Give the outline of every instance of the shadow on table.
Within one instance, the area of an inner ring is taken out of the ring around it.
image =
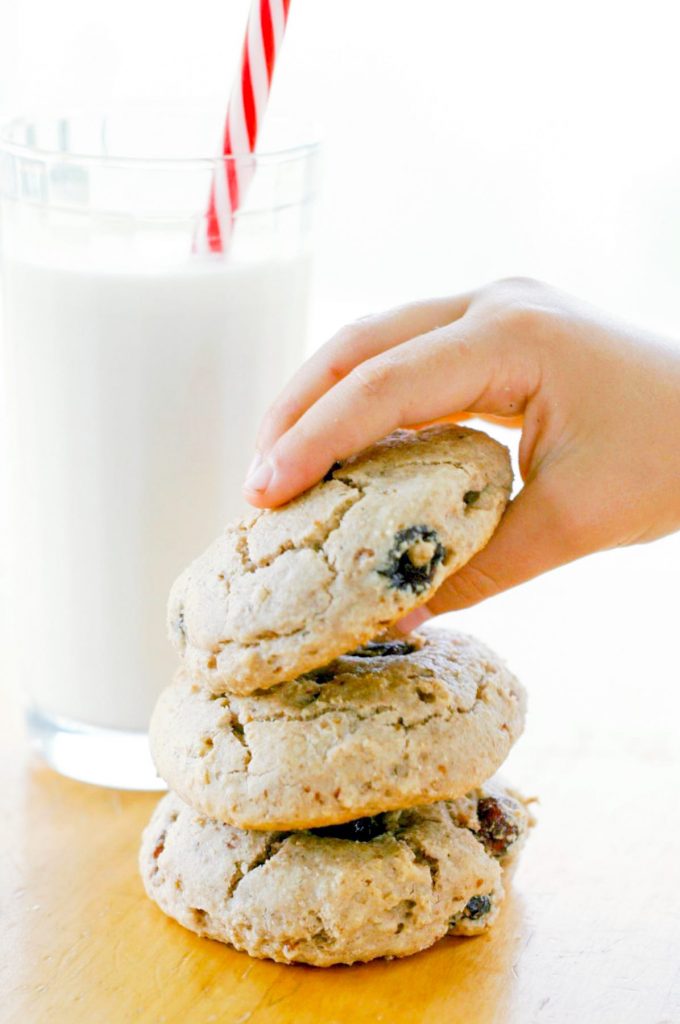
[[[185,1003],[183,1015],[167,1018],[194,1024],[212,1019],[209,1013],[220,1005],[226,1014],[213,1019],[241,1024],[362,1024],[370,1022],[421,1024],[503,1024],[510,1019],[516,976],[513,969],[523,943],[521,898],[510,892],[494,929],[487,935],[472,939],[444,939],[430,949],[404,959],[322,969],[297,965],[287,966],[254,960],[214,943],[193,939],[171,922],[156,921],[156,927],[164,931],[163,942],[185,951],[175,966],[183,984],[194,989],[194,1006]],[[201,978],[197,985],[196,970]]]

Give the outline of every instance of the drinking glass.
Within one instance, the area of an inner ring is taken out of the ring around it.
[[[176,660],[165,635],[165,598],[175,576],[242,508],[241,487],[260,414],[304,355],[310,267],[310,228],[318,165],[318,146],[277,127],[286,144],[230,161],[243,164],[252,180],[225,253],[204,253],[196,248],[215,175],[230,173],[229,160],[210,157],[217,119],[209,112],[138,107],[105,113],[13,120],[0,128],[1,273],[6,394],[9,408],[11,471],[11,592],[14,675],[25,697],[29,734],[44,758],[60,773],[89,782],[125,788],[160,788],[147,751],[146,730],[156,696],[171,680]]]

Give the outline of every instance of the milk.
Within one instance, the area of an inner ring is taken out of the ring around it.
[[[178,572],[244,507],[241,487],[261,414],[303,356],[308,290],[308,261],[302,257],[247,265],[195,260],[162,271],[30,263],[4,260],[4,337],[10,360],[12,449],[15,455],[14,595],[20,680],[34,706],[48,713],[98,726],[143,731],[159,690],[169,683],[177,661],[164,632],[167,591]]]

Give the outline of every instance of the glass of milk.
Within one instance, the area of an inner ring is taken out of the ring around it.
[[[318,146],[295,139],[284,126],[285,148],[274,139],[283,129],[274,125],[254,163],[254,173],[243,208],[237,213],[228,256],[193,251],[215,174],[226,173],[226,161],[212,158],[220,127],[220,112],[137,107],[107,114],[15,120],[0,130],[0,192],[4,385],[9,406],[12,519],[8,606],[13,610],[11,670],[26,697],[28,730],[42,756],[62,774],[94,783],[125,788],[160,788],[147,753],[146,728],[157,694],[170,681],[177,662],[165,632],[165,603],[172,580],[243,507],[241,488],[261,414],[304,355],[309,286],[310,221],[317,176]]]

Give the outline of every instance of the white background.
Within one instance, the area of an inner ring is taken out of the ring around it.
[[[292,0],[289,28],[276,75],[270,113],[295,111],[318,122],[326,142],[325,204],[322,209],[316,318],[318,337],[341,317],[417,296],[463,289],[502,275],[521,273],[542,277],[644,323],[680,334],[677,286],[680,269],[680,134],[676,124],[680,85],[674,3],[653,0],[643,5],[610,0],[479,0],[474,4],[457,0]],[[92,105],[136,97],[226,98],[240,49],[248,0],[193,0],[179,5],[162,0],[20,0],[0,3],[0,109]]]
[[[673,3],[503,1],[293,0],[290,24],[272,95],[272,113],[295,111],[318,122],[326,141],[326,169],[320,223],[312,343],[317,343],[346,318],[411,298],[465,289],[498,276],[519,273],[542,277],[644,324],[680,337],[680,136],[676,123],[680,81]],[[653,746],[660,761],[671,756],[680,706],[676,653],[678,538],[652,546],[594,557],[458,616],[456,623],[477,633],[505,654],[530,687],[532,714],[526,743],[550,746],[576,742],[583,751]],[[247,4],[241,0],[197,0],[176,6],[164,0],[120,0],[106,4],[83,0],[2,0],[0,35],[0,112],[48,106],[94,106],[134,97],[226,98],[240,45]],[[668,673],[646,672],[650,644]],[[659,703],[668,708],[666,736],[658,734]],[[583,714],[563,713],[577,701]]]

